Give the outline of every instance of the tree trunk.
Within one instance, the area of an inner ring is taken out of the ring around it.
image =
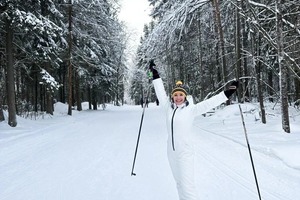
[[[299,79],[295,78],[294,78],[295,92],[295,100],[296,100],[300,99],[300,83]],[[300,72],[299,75],[300,77]]]
[[[82,107],[80,95],[80,83],[79,76],[76,70],[75,72],[75,95],[77,106],[77,110],[80,111],[82,110]]]
[[[273,81],[274,83],[273,78],[273,72],[271,70],[267,69],[267,77],[268,85],[271,87],[273,86]],[[269,88],[268,88],[267,92],[268,91],[269,100],[270,102],[274,102],[274,96],[275,94],[273,88]]]
[[[119,89],[120,91],[119,86],[119,79],[120,73],[119,75],[120,68],[118,64],[116,71],[116,81],[115,85],[116,83],[115,88],[116,86],[115,93],[116,93],[115,96],[115,104],[116,106],[120,106],[119,101]]]
[[[258,97],[260,106],[262,122],[264,124],[266,124],[266,114],[264,104],[263,97],[262,86],[261,81],[262,83],[261,70],[261,63],[259,60],[255,65],[256,73],[257,89],[258,93]],[[261,41],[259,39],[259,45]],[[260,53],[258,53],[258,56],[260,56]]]
[[[39,83],[38,78],[38,73],[37,66],[34,66],[35,71],[34,72],[34,108],[36,109],[34,109],[37,114],[38,111],[38,87]]]
[[[5,119],[2,106],[3,104],[3,99],[5,94],[4,89],[5,85],[4,87],[4,73],[5,75],[3,68],[4,70],[4,56],[0,51],[0,122],[4,121]]]
[[[222,75],[223,82],[226,83],[227,81],[227,75],[226,70],[227,72],[226,65],[225,47],[224,37],[221,20],[220,10],[219,5],[219,0],[212,0],[213,5],[214,9],[214,12],[216,25],[218,36],[219,43],[220,47],[220,51],[222,63],[221,71]]]
[[[93,86],[92,89],[92,102],[93,110],[97,110],[97,94],[95,86]]]
[[[242,36],[242,47],[245,51],[249,45],[247,44],[249,43],[248,40],[249,27],[245,25],[247,24],[247,23],[244,17],[241,18]],[[245,91],[242,91],[244,94],[245,92],[243,101],[250,101],[251,96],[250,95],[249,87],[247,87],[249,82],[249,80],[248,79],[244,79],[242,83],[243,83],[242,86]],[[247,56],[243,56],[242,59],[242,71],[243,69],[242,75],[246,77],[249,76],[248,69],[248,61]],[[245,13],[246,10],[248,10],[246,4],[244,0],[241,0],[240,4],[241,4],[242,9]],[[247,29],[248,27],[248,31]]]
[[[58,74],[60,82],[61,83],[62,83],[59,89],[59,97],[58,101],[63,102],[61,103],[66,103],[66,84],[67,86],[66,81],[66,62],[64,62],[62,66],[58,69]]]
[[[11,24],[9,20],[6,20],[6,52],[7,56],[6,61],[7,61],[6,66],[6,76],[7,74],[6,81],[7,100],[8,108],[8,124],[13,127],[17,126],[16,112],[15,93],[15,89],[14,85],[15,85],[14,75],[15,69],[14,71],[13,58],[13,31],[11,27]]]
[[[276,0],[276,6],[278,11],[277,14],[277,25],[276,29],[277,33],[277,38],[278,58],[278,62],[280,73],[280,89],[281,93],[280,95],[281,97],[282,125],[283,130],[287,133],[290,133],[289,115],[288,108],[288,102],[287,81],[287,66],[286,68],[283,62],[284,57],[283,36],[283,29],[282,14],[281,5],[283,4],[282,0]]]
[[[240,6],[239,2],[241,1],[237,1],[237,5],[238,5],[236,9],[236,36],[235,40],[236,40],[235,46],[236,50],[236,76],[237,80],[239,80],[241,76],[242,61],[241,50],[242,52],[241,37],[241,24],[239,10]],[[241,97],[243,92],[242,91],[242,87],[239,87],[237,91],[238,93],[238,102],[241,102],[240,96]]]
[[[202,38],[201,25],[201,21],[199,20],[199,22],[197,24],[198,28],[197,26],[198,34],[198,58],[200,77],[199,76],[200,80],[199,95],[200,100],[201,99],[204,99],[203,89],[204,81],[204,71],[202,63],[203,61],[203,54],[201,46],[202,48]],[[200,11],[199,13],[199,19],[202,19],[200,17]]]
[[[52,92],[47,90],[46,93],[46,113],[53,115],[54,108],[53,105],[53,101]]]
[[[261,56],[260,48],[259,48],[261,45],[261,38],[259,34],[257,34],[258,36],[257,41],[259,42],[256,42],[256,38],[254,34],[252,34],[252,53],[254,56],[252,60],[253,60],[253,65],[256,76],[257,91],[258,95],[258,100],[260,105],[261,115],[261,119],[262,123],[266,124],[266,117],[264,104],[263,97],[262,85],[261,68],[261,62],[256,58]]]
[[[0,122],[4,121],[5,119],[2,107],[3,103],[3,97],[4,96],[0,95]],[[1,87],[0,88],[1,93],[3,91]]]
[[[89,109],[90,111],[92,108],[92,91],[90,90],[92,90],[90,86],[88,84],[87,88],[88,86],[87,91],[88,89],[88,95]]]
[[[72,93],[73,88],[72,85],[73,74],[72,65],[71,59],[72,59],[72,23],[72,2],[73,1],[69,0],[69,36],[68,41],[69,45],[68,54],[68,90],[68,115],[72,115],[73,94]]]
[[[5,119],[2,106],[3,104],[3,99],[4,95],[3,97],[4,91],[2,90],[4,90],[3,86],[2,82],[3,84],[1,76],[2,76],[1,72],[0,71],[0,122],[4,121]]]

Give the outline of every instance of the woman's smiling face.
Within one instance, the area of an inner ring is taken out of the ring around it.
[[[183,92],[177,91],[179,92],[175,92],[172,97],[173,98],[173,102],[177,105],[180,105],[185,102],[185,94]]]

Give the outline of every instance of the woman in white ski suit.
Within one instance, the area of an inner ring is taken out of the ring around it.
[[[172,103],[166,94],[162,80],[155,69],[153,69],[154,64],[150,69],[153,73],[153,83],[157,97],[166,114],[166,119],[168,135],[167,151],[169,163],[175,180],[177,185],[178,194],[180,200],[197,200],[197,196],[194,173],[194,148],[192,134],[193,122],[195,117],[207,112],[213,108],[228,100],[228,97],[233,94],[237,86],[237,82],[233,83],[231,89],[216,95],[211,98],[196,104],[188,104],[185,97],[185,101],[178,105],[172,96]],[[177,91],[181,90],[180,85],[172,91],[172,95]],[[185,93],[186,96],[186,91],[182,88]]]

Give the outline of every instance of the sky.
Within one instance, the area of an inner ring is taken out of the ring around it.
[[[136,52],[137,48],[140,43],[140,39],[143,35],[143,31],[144,25],[149,23],[151,20],[150,16],[149,18],[150,8],[148,0],[121,0],[121,10],[119,16],[120,20],[125,22],[127,29],[129,37],[129,38],[126,51],[127,62],[127,66],[130,68],[134,68],[135,62]]]
[[[126,51],[125,52],[127,61],[126,64],[129,69],[135,69],[135,68],[136,60],[135,62],[137,48],[140,43],[140,39],[143,35],[143,31],[144,25],[149,23],[151,20],[150,16],[149,18],[150,9],[152,8],[150,8],[148,0],[122,0],[120,1],[121,5],[121,10],[119,16],[120,20],[124,21],[127,27],[129,38]],[[130,102],[129,96],[126,88],[125,93],[125,98],[127,102]]]
[[[83,103],[83,111],[79,112],[74,110],[72,116],[67,115],[68,106],[59,102],[54,105],[54,115],[40,115],[35,117],[29,113],[26,118],[18,117],[18,125],[14,128],[10,127],[6,121],[0,123],[0,200],[84,200],[178,200],[176,186],[168,162],[166,150],[167,137],[165,119],[161,109],[152,102],[145,111],[134,171],[137,176],[131,176],[134,155],[142,113],[141,105],[131,105],[115,106],[108,104],[105,110],[88,110],[88,103]],[[221,107],[206,117],[200,116],[195,120],[193,140],[196,146],[195,175],[199,199],[212,200],[259,200],[243,129],[238,103],[229,106]],[[282,131],[279,104],[266,104],[267,124],[261,124],[259,117],[259,105],[255,103],[241,104],[246,127],[261,195],[263,200],[295,200],[300,199],[300,144],[300,111],[290,106],[290,119],[292,133],[288,134]]]
[[[150,9],[148,0],[121,0],[121,9],[120,14],[119,16],[122,21],[125,21],[129,28],[137,31],[138,36],[142,36],[141,35],[143,31],[144,24],[149,23],[151,18],[149,17]]]

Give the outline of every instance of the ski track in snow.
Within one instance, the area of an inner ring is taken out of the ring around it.
[[[197,150],[197,157],[200,161],[198,165],[205,165],[205,168],[211,169],[217,181],[212,184],[219,185],[218,190],[222,195],[217,198],[211,198],[214,199],[224,198],[224,196],[229,196],[225,199],[237,199],[241,196],[241,192],[243,192],[243,199],[253,200],[258,198],[258,194],[249,155],[247,155],[248,149],[242,147],[240,148],[236,146],[234,141],[209,135],[206,135],[202,137]],[[268,178],[273,179],[277,177],[268,171],[269,168],[266,170],[258,166],[263,164],[268,165],[263,161],[268,158],[263,155],[257,155],[252,149],[252,156],[255,157],[254,163],[259,186],[262,199],[278,200],[283,199],[287,199],[291,200],[294,198],[278,193],[280,189],[269,192],[273,188],[270,188],[270,181],[266,182],[260,177],[261,173],[266,174]],[[222,152],[215,156],[214,152],[208,152],[207,150],[212,143],[223,143],[218,145],[213,145]],[[224,191],[223,185],[231,185],[225,193]],[[284,181],[279,185],[288,185],[289,181]],[[229,156],[224,156],[226,151],[228,151]],[[235,159],[239,157],[239,164]],[[228,182],[230,180],[228,184],[224,184],[224,182]],[[233,156],[233,160],[232,159],[228,158]],[[281,172],[287,169],[282,169]],[[240,192],[236,193],[238,189]],[[241,166],[242,163],[245,166]]]
[[[145,113],[135,167],[136,176],[130,176],[142,109],[137,106],[109,107],[104,111],[83,111],[72,116],[63,116],[43,121],[33,121],[31,127],[21,125],[16,130],[4,129],[8,132],[0,136],[0,200],[7,200],[61,200],[174,200],[178,199],[176,188],[167,160],[166,147],[167,136],[164,118],[161,111],[154,104],[150,104]],[[211,200],[257,200],[258,196],[248,151],[243,138],[227,134],[227,127],[207,117],[196,121],[195,143],[196,147],[196,160],[195,164],[197,185],[200,199]],[[263,200],[297,200],[300,195],[296,195],[295,189],[300,187],[300,179],[299,170],[287,166],[280,160],[272,156],[258,151],[254,148],[252,153],[261,194]]]
[[[196,136],[198,144],[197,152],[198,158],[203,161],[197,165],[210,165],[205,167],[215,169],[214,175],[220,179],[222,183],[215,183],[220,185],[219,191],[223,194],[217,198],[211,198],[214,199],[220,199],[227,195],[229,199],[237,199],[241,194],[236,195],[237,190],[232,187],[228,189],[233,192],[226,195],[225,196],[223,188],[226,177],[233,181],[228,185],[235,185],[241,189],[245,189],[247,193],[242,198],[251,200],[258,199],[258,195],[249,153],[246,143],[245,136],[243,141],[239,140],[242,138],[232,138],[237,135],[230,135],[228,136],[226,131],[220,131],[222,128],[222,124],[215,125],[215,120],[212,124],[210,118],[202,118],[201,124],[205,124],[204,128],[196,123],[198,135]],[[264,200],[281,200],[279,199],[295,200],[294,193],[283,191],[287,188],[287,184],[291,186],[290,190],[292,191],[300,186],[300,181],[299,170],[289,167],[280,160],[272,155],[265,154],[263,151],[251,148],[252,155],[261,195]],[[218,149],[218,151],[207,151],[212,148]],[[224,177],[224,180],[223,180],[218,177]],[[211,199],[206,197],[205,197],[205,199]]]

